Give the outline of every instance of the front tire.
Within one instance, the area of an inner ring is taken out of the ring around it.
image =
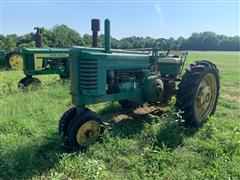
[[[202,126],[208,117],[210,115],[214,114],[219,96],[220,82],[219,72],[215,65],[208,61],[202,60],[190,65],[190,69],[183,75],[182,80],[178,86],[178,90],[176,96],[176,106],[177,110],[182,112],[182,116],[185,121],[187,125],[198,127]]]
[[[70,76],[69,78],[69,75],[66,75],[60,74],[59,76],[61,80],[69,80]]]
[[[29,77],[31,78],[27,77],[24,77],[26,78],[21,79],[18,84],[18,88],[24,91],[31,91],[38,90],[41,86],[41,81],[37,78]]]
[[[104,129],[104,125],[103,121],[100,116],[96,113],[87,109],[83,111],[85,112],[84,113],[80,113],[77,115],[75,117],[70,123],[67,128],[65,139],[66,145],[71,147],[72,148],[85,148],[92,144],[99,139],[100,135],[103,133]]]
[[[67,127],[69,124],[74,118],[77,114],[77,110],[76,107],[71,107],[73,108],[68,109],[62,116],[59,122],[59,134],[63,135],[64,136],[65,136],[67,128]]]
[[[25,77],[21,79],[18,84],[18,89],[23,90],[25,89],[24,82],[25,84],[25,81],[29,78]]]

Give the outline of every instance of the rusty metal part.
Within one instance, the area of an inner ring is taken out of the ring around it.
[[[93,47],[97,48],[98,46],[98,31],[100,31],[100,20],[98,19],[92,19],[91,22],[92,38],[92,47]]]
[[[162,100],[163,103],[168,103],[171,99],[171,97],[175,95],[176,91],[176,82],[173,80],[168,80],[170,81],[165,81],[164,84],[165,88],[165,92],[163,97]]]
[[[37,30],[35,37],[36,46],[37,48],[41,48],[42,46],[42,35],[39,27],[35,27],[34,30]]]

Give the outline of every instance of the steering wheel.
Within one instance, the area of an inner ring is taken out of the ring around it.
[[[157,39],[154,43],[153,52],[153,56],[158,56],[162,58],[168,56],[170,50],[168,41],[167,40],[163,38],[161,38]]]

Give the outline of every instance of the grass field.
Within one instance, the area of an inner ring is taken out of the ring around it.
[[[107,130],[103,137],[101,142],[96,143],[84,152],[68,152],[61,147],[61,138],[57,135],[58,123],[60,117],[71,105],[68,82],[60,82],[58,76],[44,76],[39,77],[44,83],[43,89],[33,92],[19,92],[16,87],[17,83],[23,76],[22,71],[0,71],[0,179],[117,179],[240,179],[240,61],[240,52],[191,52],[188,59],[188,64],[198,59],[208,59],[217,64],[221,77],[221,92],[216,114],[199,130],[186,128],[179,122],[176,114],[173,110],[173,105],[167,108],[160,108],[164,113],[136,114],[129,112],[122,112],[118,103],[108,103],[89,107],[102,114],[109,122]],[[111,123],[120,119],[125,119],[117,123]]]

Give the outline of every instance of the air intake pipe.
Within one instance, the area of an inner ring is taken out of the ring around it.
[[[41,48],[42,46],[42,35],[39,27],[35,27],[34,30],[37,30],[35,37],[36,46],[37,48]]]
[[[100,31],[100,20],[98,19],[92,19],[91,22],[92,38],[92,47],[98,48],[98,31]]]
[[[105,29],[104,35],[105,39],[104,41],[105,45],[105,51],[106,53],[110,53],[111,51],[111,43],[110,28],[110,21],[109,19],[105,19],[104,25]]]

